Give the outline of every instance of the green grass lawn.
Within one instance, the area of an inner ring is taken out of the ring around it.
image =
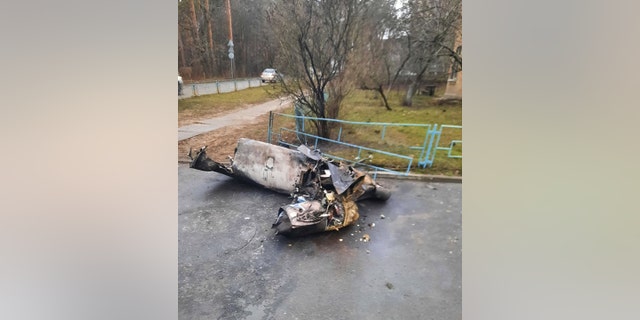
[[[392,110],[388,111],[384,106],[381,97],[376,92],[359,90],[353,92],[343,101],[339,119],[344,120],[366,122],[462,125],[462,107],[459,103],[452,105],[439,105],[435,103],[434,97],[424,96],[415,96],[411,107],[400,106],[403,92],[390,94],[388,100]],[[350,125],[342,125],[341,141],[403,155],[413,157],[411,172],[416,173],[456,176],[462,176],[462,159],[451,158],[447,157],[447,151],[439,150],[432,166],[424,169],[416,168],[421,151],[410,148],[422,146],[425,142],[426,129],[415,127],[390,127]],[[368,162],[374,165],[405,172],[409,161],[376,153]],[[355,149],[337,147],[333,145],[319,143],[319,148],[323,151],[347,159],[356,159],[358,155]],[[438,147],[449,147],[451,140],[462,140],[462,130],[446,128],[442,132]],[[452,155],[462,155],[462,144],[457,143],[453,149]],[[331,138],[336,139],[340,131],[340,125],[335,125],[332,130]],[[274,123],[275,128],[286,124],[280,119],[281,123]],[[288,120],[286,127],[293,127],[293,121]],[[367,157],[369,153],[363,152],[359,159]],[[310,123],[305,125],[308,128],[312,127]],[[288,139],[295,139],[289,134]],[[384,139],[381,138],[384,131]]]
[[[362,122],[370,122],[462,125],[462,108],[461,104],[447,105],[437,105],[432,96],[415,96],[411,107],[401,107],[402,92],[391,92],[388,97],[392,111],[386,110],[379,95],[372,91],[355,90],[343,101],[339,119]],[[462,159],[448,158],[446,151],[438,151],[432,167],[422,169],[417,167],[420,151],[410,148],[424,145],[426,128],[398,127],[366,126],[343,125],[342,129],[341,140],[345,142],[413,157],[411,173],[438,174],[456,176],[462,176]],[[268,101],[276,97],[274,93],[277,87],[269,85],[235,92],[200,96],[178,100],[178,111],[179,125],[189,120],[212,117],[225,112]],[[409,161],[374,153],[369,163],[394,170],[405,171]],[[354,160],[359,155],[354,150],[338,148],[320,144],[321,151]],[[448,147],[451,140],[462,140],[462,132],[458,129],[445,129],[442,133],[438,146]],[[278,128],[283,127],[294,128],[294,121],[289,118],[275,117],[274,122],[274,135],[278,134]],[[462,144],[457,144],[451,154],[462,155]],[[340,126],[335,126],[332,131],[332,138],[337,138]],[[284,137],[291,142],[295,141],[295,136],[284,133]],[[293,114],[293,110],[287,110],[283,113]],[[365,158],[369,154],[361,154],[359,158]],[[306,128],[312,128],[311,124],[307,123]],[[265,122],[264,129],[268,128]],[[381,138],[384,130],[384,139]]]
[[[341,109],[340,118],[346,120],[370,122],[462,125],[462,108],[461,104],[453,105],[439,105],[434,102],[434,97],[426,96],[415,96],[411,107],[401,106],[403,92],[398,93],[394,92],[389,95],[388,100],[392,110],[388,111],[384,106],[382,100],[377,93],[369,91],[356,91],[345,100]],[[462,175],[462,159],[449,158],[446,151],[441,150],[437,152],[432,166],[424,169],[417,168],[417,161],[420,151],[406,148],[420,146],[424,144],[426,133],[424,128],[399,127],[386,127],[384,140],[381,140],[382,127],[370,127],[364,131],[361,125],[357,130],[353,127],[350,133],[344,134],[346,128],[343,128],[343,139],[382,150],[414,157],[411,172],[450,175]],[[462,140],[462,129],[445,128],[442,132],[438,146],[443,147],[449,147],[451,140]],[[371,162],[375,164],[396,169],[406,168],[407,162],[380,155],[375,155]],[[462,144],[456,144],[452,151],[452,155],[462,155]]]
[[[222,113],[231,111],[251,105],[262,103],[271,100],[275,98],[272,86],[262,86],[260,87],[250,88],[234,92],[198,96],[178,100],[178,117],[179,123],[184,120],[208,117],[212,117]]]

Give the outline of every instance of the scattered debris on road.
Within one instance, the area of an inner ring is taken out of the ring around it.
[[[242,138],[238,142],[235,153],[229,164],[219,163],[209,158],[206,153],[206,146],[201,148],[195,156],[189,150],[190,168],[205,171],[213,171],[256,184],[274,191],[290,195],[293,200],[291,204],[281,207],[272,226],[278,234],[297,236],[324,231],[337,230],[351,224],[359,218],[358,207],[355,202],[367,198],[386,200],[391,196],[390,192],[375,182],[369,175],[343,163],[328,159],[318,150],[313,150],[304,145],[299,146],[296,150],[249,139]],[[367,242],[369,236],[365,234]],[[375,224],[369,224],[372,228]]]

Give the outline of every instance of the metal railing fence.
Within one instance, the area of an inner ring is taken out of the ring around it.
[[[335,119],[310,117],[304,115],[296,109],[295,114],[289,114],[270,112],[267,134],[267,142],[295,148],[298,144],[305,144],[316,149],[320,146],[325,147],[330,151],[322,151],[326,156],[369,168],[375,174],[379,171],[402,175],[408,175],[414,165],[424,168],[433,166],[437,151],[447,151],[446,157],[462,159],[461,149],[462,141],[461,136],[462,126],[450,125],[403,123],[367,122],[351,121]],[[384,138],[392,134],[396,136],[400,134],[411,135],[420,134],[424,136],[422,144],[418,146],[401,146],[388,144]],[[345,133],[373,136],[374,134],[379,136],[376,141],[372,141],[373,146],[359,145],[349,142],[345,138]],[[322,137],[312,132],[315,127],[309,128],[312,123],[317,123],[322,121],[328,122],[333,128],[332,138]],[[376,156],[386,157],[396,164],[401,169],[391,169],[368,163]],[[444,130],[447,137],[461,137],[445,141],[444,145],[440,145]],[[353,157],[338,156],[334,154],[332,150],[340,150],[340,153],[351,154]],[[363,157],[363,153],[367,153],[368,157]],[[416,156],[418,159],[417,163],[413,160]],[[373,131],[365,129],[374,127]]]

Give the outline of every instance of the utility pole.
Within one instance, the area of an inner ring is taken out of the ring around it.
[[[235,75],[234,48],[233,39],[232,22],[231,9],[230,4],[230,0],[226,0],[226,3],[229,28],[228,27],[229,33],[229,40],[228,45],[229,47],[228,52],[228,56],[230,60],[231,79],[235,79]]]

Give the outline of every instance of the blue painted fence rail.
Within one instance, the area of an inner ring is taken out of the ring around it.
[[[305,116],[297,107],[294,114],[270,113],[267,135],[267,142],[274,143],[273,138],[274,132],[277,132],[277,139],[275,143],[292,147],[296,147],[298,145],[282,140],[283,133],[288,132],[294,134],[299,142],[310,146],[313,141],[313,147],[317,149],[318,142],[322,141],[358,150],[358,154],[355,160],[345,159],[325,152],[326,156],[367,167],[374,171],[374,179],[377,171],[382,171],[400,175],[408,175],[414,162],[413,155],[405,155],[353,144],[343,141],[343,125],[370,126],[380,126],[380,140],[384,141],[388,127],[413,127],[424,128],[425,135],[423,145],[415,147],[409,147],[409,149],[420,150],[417,165],[422,168],[432,167],[437,151],[447,151],[447,157],[454,158],[462,158],[461,154],[451,154],[454,147],[462,144],[462,140],[451,140],[448,146],[439,146],[440,140],[443,130],[461,130],[463,126],[453,125],[423,124],[405,123],[360,122],[326,118],[320,118]],[[407,164],[406,170],[398,171],[369,164],[362,163],[361,154],[363,150],[371,154],[376,153],[405,160]],[[340,124],[336,139],[325,138],[305,131],[305,124],[306,120],[331,122]],[[282,127],[278,129],[274,128],[274,116],[289,118],[295,119],[295,129],[286,128]]]

